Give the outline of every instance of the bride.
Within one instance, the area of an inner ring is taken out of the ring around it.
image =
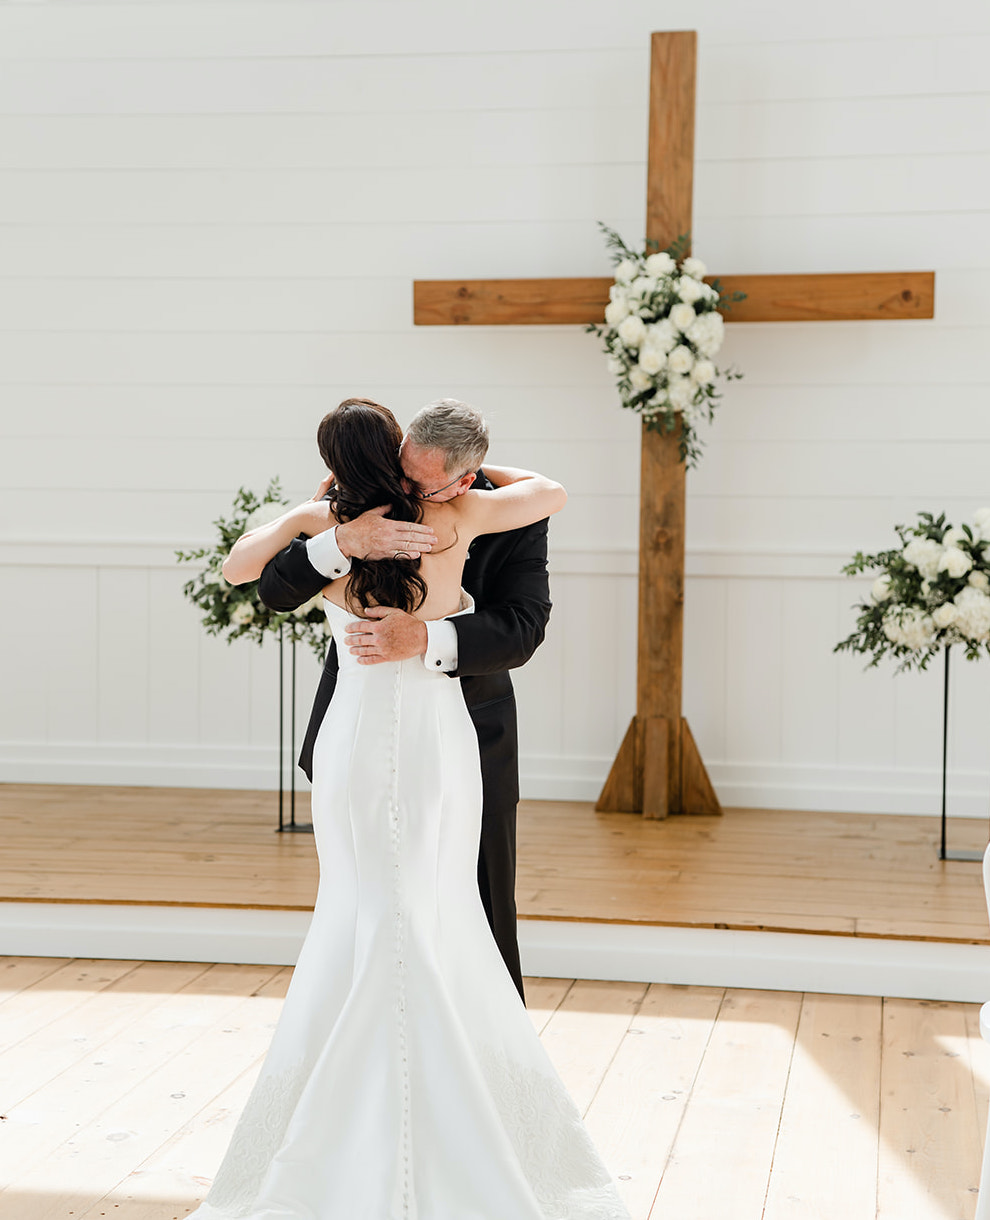
[[[477,867],[482,798],[477,736],[457,681],[426,669],[417,658],[368,666],[341,646],[339,680],[314,746],[312,810],[321,877],[314,912],[269,1050],[208,1196],[189,1220],[629,1220],[629,1215],[536,1033],[492,936],[478,890]],[[402,432],[391,413],[376,404],[350,400],[331,412],[322,426],[333,476],[329,500],[291,510],[271,533],[272,555],[297,533],[303,512],[342,522],[386,504],[393,518],[430,526],[439,542],[421,557],[359,562],[322,590],[329,629],[341,645],[346,625],[375,605],[396,606],[425,620],[474,612],[460,582],[469,544],[478,535],[520,528],[561,510],[567,498],[561,485],[528,471],[484,466],[493,488],[434,504],[415,497],[398,461]]]

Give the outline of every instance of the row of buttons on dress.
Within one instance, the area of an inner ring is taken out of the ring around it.
[[[410,1215],[410,1095],[406,1016],[405,975],[405,919],[402,905],[398,787],[398,739],[399,735],[402,668],[401,663],[395,663],[393,699],[392,749],[390,762],[391,784],[389,807],[390,837],[393,853],[393,896],[397,1030],[402,1082],[401,1142],[402,1146],[402,1215]]]

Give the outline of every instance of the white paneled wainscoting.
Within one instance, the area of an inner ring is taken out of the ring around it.
[[[0,603],[5,639],[18,641],[6,656],[0,762],[6,781],[220,787],[274,788],[278,768],[277,647],[207,637],[180,588],[194,570],[173,560],[178,541],[21,541],[0,544]],[[837,574],[846,557],[837,552],[695,550],[687,553],[685,709],[722,802],[731,806],[931,814],[938,813],[941,755],[942,668],[894,676],[891,667],[864,671],[862,659],[832,653],[835,642],[851,628],[853,602],[868,586]],[[636,554],[632,548],[584,550],[551,547],[553,612],[546,641],[528,666],[514,674],[519,699],[522,795],[539,799],[595,799],[633,709],[636,615]],[[950,691],[950,815],[985,817],[990,793],[990,751],[986,743],[987,672],[955,658]],[[298,648],[297,743],[301,740],[320,669],[312,651]]]

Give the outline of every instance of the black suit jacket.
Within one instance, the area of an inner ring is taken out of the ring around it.
[[[542,642],[551,609],[547,568],[547,523],[545,519],[536,524],[502,533],[479,536],[471,544],[461,583],[475,601],[475,613],[452,618],[458,636],[458,669],[450,676],[461,678],[465,701],[479,732],[480,746],[484,754],[487,734],[483,722],[491,722],[497,705],[506,700],[505,716],[514,723],[513,687],[507,671],[525,664]],[[326,585],[329,579],[311,565],[304,538],[296,539],[266,565],[259,582],[259,598],[273,610],[284,612],[296,609]],[[338,666],[335,642],[331,642],[299,759],[300,767],[312,780],[312,754],[316,736],[335,688]],[[514,749],[511,768],[499,767],[507,795],[514,805],[518,783]],[[488,489],[492,486],[480,470],[473,486]]]

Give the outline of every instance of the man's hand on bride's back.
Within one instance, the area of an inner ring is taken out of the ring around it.
[[[399,558],[414,558],[431,550],[438,540],[432,528],[419,523],[396,521],[385,517],[391,506],[386,505],[368,511],[351,521],[341,524],[337,527],[336,542],[342,553],[349,558],[376,560]]]
[[[374,664],[386,661],[400,661],[423,655],[427,649],[428,635],[425,622],[397,608],[378,606],[366,609],[367,619],[354,621],[346,625],[346,645],[357,658],[360,664]]]

